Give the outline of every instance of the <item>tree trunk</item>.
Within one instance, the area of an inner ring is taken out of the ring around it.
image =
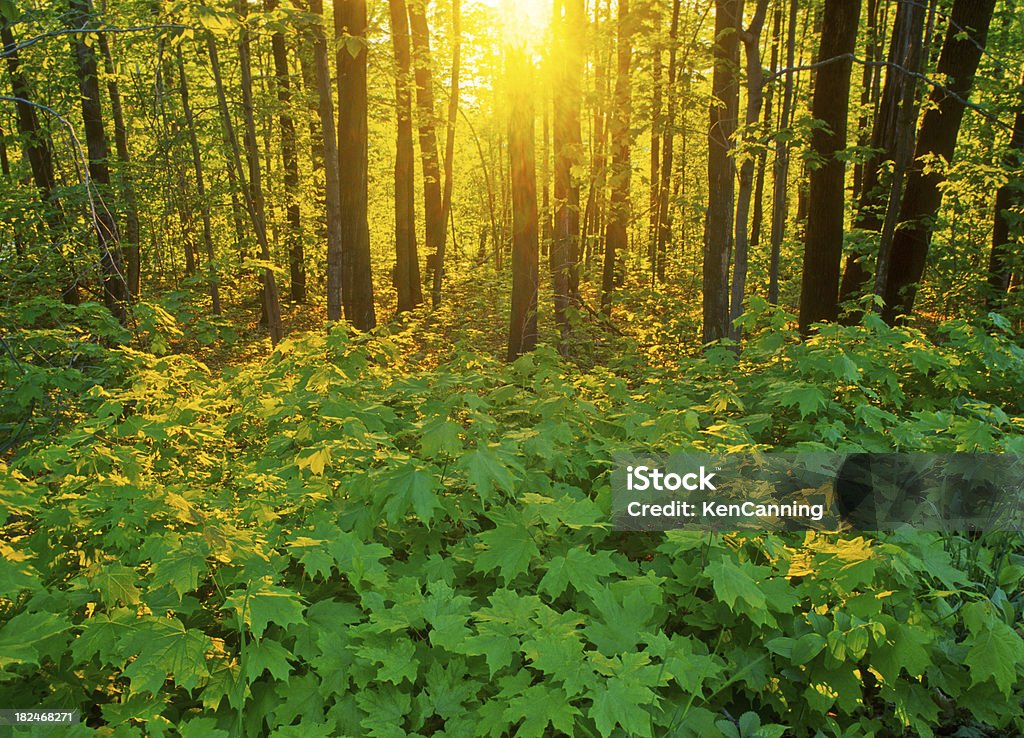
[[[660,222],[660,163],[661,159],[660,146],[662,130],[662,50],[659,37],[663,24],[660,14],[655,11],[656,32],[652,41],[652,87],[649,180],[649,214],[648,255],[650,263],[652,284],[657,278],[657,266],[658,262],[657,251],[658,229]]]
[[[612,153],[610,206],[606,231],[602,286],[602,308],[606,314],[610,312],[612,292],[616,286],[622,284],[622,266],[617,255],[626,249],[628,244],[627,230],[629,222],[630,209],[629,196],[631,173],[630,149],[631,93],[630,68],[632,55],[631,38],[633,20],[630,14],[628,0],[618,0],[618,27],[617,64],[614,99],[609,120]]]
[[[744,0],[716,0],[714,63],[708,135],[708,205],[704,228],[703,279],[703,340],[705,344],[729,336],[729,258],[733,243],[734,166],[732,137],[737,127],[739,88],[736,73],[739,67],[739,43]]]
[[[104,303],[114,316],[123,324],[127,319],[127,306],[130,299],[117,228],[110,210],[97,196],[109,193],[110,180],[108,162],[108,147],[102,117],[96,57],[81,35],[75,35],[73,42],[80,93],[88,161],[91,217],[98,239]],[[88,0],[70,0],[72,27],[89,27],[91,10]]]
[[[323,0],[310,0],[311,15],[316,19],[313,26],[313,51],[325,175],[325,194],[327,237],[327,321],[339,321],[342,317],[343,262],[342,251],[344,240],[342,224],[343,220],[338,151],[334,121],[334,112],[331,91],[331,79],[326,39],[323,24]]]
[[[779,298],[779,267],[782,241],[784,237],[788,207],[789,136],[777,135],[776,140],[773,173],[772,219],[770,241],[768,302],[772,305],[777,305]],[[786,70],[794,69],[798,0],[790,0],[787,24],[786,59]],[[781,128],[786,129],[790,127],[793,113],[794,71],[787,71],[784,85],[783,100],[780,116]]]
[[[507,357],[510,361],[536,347],[538,329],[537,324],[539,272],[538,255],[539,232],[535,174],[533,93],[531,66],[524,54],[513,53],[509,63],[508,76],[512,89],[508,131],[512,210],[512,287],[510,327]]]
[[[288,253],[291,301],[301,304],[305,302],[307,293],[305,264],[299,200],[299,177],[295,127],[292,115],[292,96],[284,32],[276,31],[271,35],[271,47],[274,65],[274,75],[279,107],[279,126],[280,130],[287,227],[285,241]],[[265,7],[269,11],[277,7],[278,0],[265,0]]]
[[[204,174],[192,108],[190,103],[182,51],[180,44],[177,48],[177,62],[179,78],[179,88],[184,117],[189,138],[198,197],[201,211],[203,231],[203,240],[207,257],[207,268],[209,275],[213,314],[220,315],[222,309],[219,292],[219,278],[216,266],[211,224],[210,207],[205,186]]]
[[[422,169],[425,230],[425,244],[428,262],[434,268],[427,268],[432,284],[437,271],[437,261],[445,236],[445,225],[442,200],[440,167],[435,129],[435,114],[431,62],[429,27],[426,16],[426,0],[409,0],[408,13],[413,50],[413,62],[416,91],[418,134]],[[432,304],[436,308],[440,300],[439,283],[438,290],[431,290]]]
[[[748,264],[748,238],[747,233],[750,204],[753,191],[755,160],[753,156],[748,154],[740,168],[734,232],[735,246],[734,265],[730,299],[729,326],[731,337],[738,340],[741,332],[733,323],[742,315]],[[749,26],[741,32],[740,39],[744,45],[747,71],[747,99],[744,134],[745,143],[750,147],[758,137],[756,127],[760,117],[763,95],[763,72],[760,53],[760,37],[767,11],[768,0],[758,0],[755,13]]]
[[[108,80],[107,82],[113,120],[116,151],[123,170],[121,176],[121,189],[124,200],[125,220],[124,238],[128,289],[130,297],[134,299],[138,297],[140,286],[140,225],[131,168],[131,160],[127,133],[118,83],[116,79],[116,71],[106,35],[101,33],[98,38]]]
[[[35,185],[45,206],[44,216],[54,252],[61,263],[62,277],[61,299],[67,305],[77,305],[80,301],[74,266],[68,263],[59,245],[64,217],[60,200],[55,195],[55,177],[52,156],[52,143],[47,131],[41,128],[35,107],[31,104],[32,94],[27,80],[21,69],[19,54],[15,49],[15,39],[10,28],[10,20],[4,14],[5,7],[0,3],[0,38],[2,42],[13,94],[19,100],[15,103],[17,128],[32,174]]]
[[[760,145],[757,156],[756,171],[751,219],[751,229],[749,251],[756,254],[759,249],[762,237],[764,213],[764,187],[765,183],[768,146],[768,134],[774,123],[774,86],[769,84],[764,94],[764,108],[763,121],[759,134]],[[772,19],[770,68],[772,75],[778,68],[780,41],[782,30],[783,7],[781,3],[776,6]],[[762,86],[764,81],[762,71]]]
[[[899,0],[887,59],[889,66],[870,140],[874,152],[863,164],[856,224],[865,231],[882,232],[884,220],[891,220],[899,211],[903,177],[912,151],[916,120],[916,77],[902,70],[919,71],[924,30],[925,8],[916,0]],[[840,302],[860,298],[869,279],[869,272],[863,261],[863,254],[851,253],[847,257],[840,290]],[[895,162],[888,188],[878,180],[883,162]],[[849,324],[860,320],[860,311],[852,311],[846,319]]]
[[[422,302],[415,228],[415,168],[412,132],[411,79],[411,62],[408,17],[404,0],[389,0],[392,39],[396,64],[395,76],[397,123],[397,142],[394,174],[395,194],[395,226],[396,252],[395,283],[398,301],[398,312],[410,311]]]
[[[944,182],[943,166],[925,162],[937,156],[947,165],[952,161],[961,122],[978,64],[984,48],[995,0],[955,0],[937,69],[937,73],[947,75],[947,87],[934,89],[930,95],[931,103],[923,117],[918,136],[914,162],[909,171],[899,219],[903,226],[895,234],[887,278],[882,296],[884,301],[883,317],[889,324],[912,313],[917,287],[924,270],[934,222],[942,199],[940,185]]]
[[[453,175],[456,122],[459,109],[459,88],[461,41],[461,17],[460,0],[452,0],[452,54],[444,163],[444,184],[442,198],[441,237],[438,244],[436,264],[432,282],[432,303],[435,307],[440,304],[443,281],[446,265],[446,243],[447,223],[452,222],[452,233],[454,242],[454,222],[451,217],[451,204],[453,188]]]
[[[571,331],[567,309],[578,302],[578,275],[580,224],[580,187],[571,169],[580,164],[582,141],[580,125],[581,93],[580,79],[583,68],[582,34],[585,21],[583,0],[556,0],[553,23],[558,55],[555,60],[553,141],[554,151],[554,195],[555,217],[551,262],[553,275],[555,317],[560,333],[559,349],[563,354],[568,352],[568,341]]]
[[[846,148],[851,67],[859,18],[860,0],[825,0],[818,63],[826,62],[817,69],[811,115],[825,125],[812,130],[811,149],[819,163],[810,171],[808,197],[808,215],[804,241],[804,259],[799,320],[800,330],[806,333],[814,322],[835,321],[838,316],[838,299],[844,227],[845,183],[845,162],[837,155]]]
[[[338,150],[342,222],[342,294],[346,318],[359,330],[371,330],[376,324],[373,295],[368,219],[367,36],[368,26],[365,0],[334,0],[335,37],[337,45],[336,61],[339,93],[338,136]]]
[[[662,160],[659,170],[660,177],[659,194],[659,217],[656,253],[656,276],[659,281],[664,281],[667,256],[667,247],[671,237],[671,216],[670,200],[674,134],[676,62],[680,8],[681,0],[673,0],[673,6],[669,40],[669,50],[667,95],[661,146]],[[731,5],[737,1],[740,9],[737,19],[742,19],[742,0],[730,0],[725,5]],[[735,113],[732,117],[732,130],[735,130]],[[735,46],[735,40],[724,42],[731,46]],[[740,28],[738,22],[732,28]],[[716,7],[722,5],[716,0]],[[730,196],[730,212],[732,203]]]
[[[1001,185],[996,194],[993,232],[988,281],[992,291],[986,302],[989,310],[998,310],[1003,306],[1010,284],[1012,272],[1012,263],[1015,256],[1014,248],[1019,249],[1021,238],[1020,227],[1012,224],[1020,218],[1013,211],[1020,208],[1022,200],[1022,186],[1015,173],[1020,171],[1024,149],[1024,108],[1018,107],[1014,120],[1011,138],[1003,158],[1004,167],[1009,174],[1009,179]]]

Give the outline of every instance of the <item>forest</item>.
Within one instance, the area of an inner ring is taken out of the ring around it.
[[[622,454],[827,454],[865,458],[924,453],[957,460],[1024,455],[1024,11],[1011,0],[0,0],[0,735],[232,738],[400,737],[991,738],[1024,735],[1024,542],[1018,477],[1015,527],[817,525],[795,530],[623,530],[612,523],[614,476]]]

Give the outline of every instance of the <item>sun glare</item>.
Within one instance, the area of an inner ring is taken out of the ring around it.
[[[493,10],[499,23],[502,35],[507,42],[514,45],[524,45],[535,50],[542,45],[544,32],[550,21],[552,10],[552,0],[476,0],[483,6]]]

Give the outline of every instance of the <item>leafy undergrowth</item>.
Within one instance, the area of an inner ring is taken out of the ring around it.
[[[426,370],[408,363],[402,348],[409,335],[309,335],[286,342],[265,363],[212,372],[194,359],[118,350],[131,379],[122,390],[91,388],[88,416],[64,433],[36,441],[0,468],[0,617],[0,701],[5,706],[79,707],[88,722],[61,735],[242,736],[773,736],[1011,735],[1024,731],[1021,621],[1024,550],[1016,534],[973,538],[907,532],[870,538],[839,534],[622,534],[609,530],[609,460],[622,450],[751,449],[979,450],[1024,452],[1024,354],[1000,328],[947,323],[934,338],[869,321],[863,327],[829,329],[801,344],[779,324],[753,335],[740,355],[725,347],[656,371],[628,357],[581,374],[545,347],[509,366],[465,351]]]

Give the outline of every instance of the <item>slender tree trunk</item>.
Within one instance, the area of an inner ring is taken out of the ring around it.
[[[513,52],[508,69],[508,77],[513,89],[508,130],[512,210],[512,287],[510,329],[507,355],[509,362],[536,347],[538,330],[537,323],[539,274],[538,251],[539,231],[535,173],[533,92],[531,66],[524,54]]]
[[[334,0],[335,37],[337,45],[336,61],[339,93],[337,132],[342,221],[342,293],[346,318],[359,330],[371,330],[376,324],[373,295],[368,220],[368,149],[367,90],[367,13],[365,0]]]
[[[671,237],[671,226],[672,214],[670,204],[671,181],[673,162],[673,147],[675,131],[675,97],[676,65],[680,8],[680,0],[673,0],[672,18],[669,37],[668,86],[661,147],[662,161],[659,170],[661,180],[659,187],[659,219],[656,254],[656,276],[659,281],[664,281],[667,256],[667,247]],[[742,19],[742,0],[738,0],[740,8],[739,18]],[[733,131],[735,128],[735,116],[733,116]],[[735,42],[727,42],[731,46]],[[738,23],[733,27],[739,28]]]
[[[852,60],[848,57],[818,67],[813,96],[812,116],[825,124],[812,132],[811,143],[812,149],[820,164],[810,172],[808,200],[808,216],[804,242],[804,259],[799,321],[800,329],[806,333],[814,322],[835,321],[838,316],[838,299],[844,228],[845,194],[845,162],[837,154],[845,149],[847,138],[847,120]],[[825,0],[818,60],[822,62],[854,53],[861,0]]]
[[[219,292],[219,278],[216,266],[211,224],[210,207],[205,186],[204,174],[192,108],[190,102],[182,52],[180,44],[177,48],[177,60],[180,96],[191,150],[196,187],[202,216],[203,240],[207,257],[207,268],[209,275],[213,314],[220,315],[222,310]]]
[[[343,264],[342,251],[344,240],[343,219],[338,150],[334,120],[334,109],[331,92],[331,78],[326,39],[323,24],[323,0],[310,0],[310,9],[315,21],[312,28],[314,61],[325,174],[325,194],[327,237],[327,321],[339,321],[342,317]]]
[[[571,330],[567,309],[578,302],[578,276],[580,224],[580,186],[572,172],[574,166],[579,166],[582,143],[580,124],[581,95],[580,78],[583,66],[582,42],[579,36],[583,29],[585,20],[583,0],[556,0],[553,23],[559,55],[555,63],[554,122],[553,129],[554,161],[554,199],[555,213],[554,236],[551,252],[551,267],[553,272],[555,317],[560,333],[560,351],[566,354]]]
[[[140,286],[140,226],[131,166],[131,158],[119,87],[116,77],[116,71],[106,34],[100,34],[98,38],[108,80],[107,84],[114,127],[115,147],[122,166],[121,189],[124,200],[125,228],[122,241],[124,245],[129,295],[133,299],[138,297]]]
[[[881,57],[882,46],[881,39],[885,34],[879,30],[878,21],[880,0],[867,0],[867,38],[865,46],[865,63],[862,68],[861,91],[860,101],[861,107],[861,114],[858,121],[858,146],[867,147],[871,139],[869,125],[868,108],[872,102],[872,78],[878,70],[877,62]],[[850,197],[855,200],[859,198],[863,182],[865,162],[857,161],[853,168],[853,189]]]
[[[64,217],[60,200],[55,195],[56,184],[52,156],[52,144],[48,132],[41,128],[36,109],[31,103],[33,96],[27,79],[21,69],[20,57],[15,48],[15,39],[10,27],[10,20],[4,15],[5,7],[0,3],[0,38],[2,42],[13,94],[19,100],[15,103],[17,128],[30,167],[35,185],[45,206],[44,216],[54,252],[62,264],[62,278],[61,299],[67,305],[78,305],[80,300],[74,266],[69,264],[59,245]]]
[[[773,169],[772,219],[770,241],[768,302],[772,305],[777,305],[779,298],[779,267],[782,241],[784,237],[788,207],[789,137],[777,134],[775,148],[775,158]],[[792,70],[794,66],[798,0],[790,0],[787,24],[786,59],[786,70]],[[788,128],[791,124],[793,106],[794,80],[794,72],[788,71],[784,82],[783,101],[780,116],[781,128]]]
[[[1022,200],[1022,185],[1013,173],[1020,171],[1024,152],[1024,107],[1018,103],[1010,142],[1003,158],[1004,167],[1010,174],[1008,180],[996,192],[993,232],[988,281],[992,291],[986,302],[990,310],[998,310],[1003,306],[1011,281],[1013,258],[1019,254],[1021,235],[1019,224],[1015,229],[1012,224],[1015,219],[1013,211],[1020,208]],[[1015,246],[1018,252],[1014,253]]]
[[[251,81],[248,63],[247,34],[244,30],[240,42],[243,101],[246,130],[246,150],[249,166],[249,178],[256,178],[256,182],[247,182],[242,163],[242,156],[231,118],[221,71],[217,47],[213,36],[208,34],[206,39],[218,100],[227,147],[229,151],[229,170],[233,168],[236,181],[250,219],[260,250],[261,260],[270,261],[270,255],[263,210],[258,153],[255,143],[255,126],[252,114]],[[282,336],[280,313],[276,283],[273,273],[268,267],[262,270],[262,308],[272,342],[275,346]],[[238,7],[244,20],[244,7]]]
[[[657,252],[658,230],[660,222],[660,168],[661,156],[660,147],[662,131],[662,51],[660,39],[663,23],[660,15],[655,11],[656,32],[652,41],[652,89],[649,179],[649,216],[648,255],[651,267],[652,284],[657,278],[657,270],[658,259]]]
[[[924,271],[934,222],[942,199],[941,185],[945,178],[942,167],[925,161],[937,156],[946,164],[952,161],[960,126],[979,61],[985,46],[988,28],[994,8],[994,0],[954,0],[950,20],[937,69],[937,73],[947,75],[948,85],[932,90],[931,103],[923,117],[918,135],[915,161],[909,171],[899,219],[903,226],[895,233],[888,273],[882,297],[884,301],[883,318],[891,323],[912,313],[918,284]]]
[[[714,66],[708,135],[708,204],[704,233],[703,296],[703,340],[705,344],[729,336],[729,258],[733,243],[734,189],[733,173],[734,159],[732,137],[737,127],[739,87],[736,75],[739,65],[739,43],[744,0],[716,0]]]
[[[608,221],[606,231],[602,286],[602,308],[606,314],[610,312],[612,292],[616,286],[622,284],[621,273],[623,267],[617,255],[628,247],[627,231],[630,217],[629,196],[631,173],[630,149],[631,93],[630,69],[632,53],[631,38],[631,19],[628,0],[618,0],[618,26],[617,65],[614,98],[609,122],[612,151],[611,183],[612,187]]]
[[[422,302],[422,298],[416,242],[415,219],[415,168],[412,129],[411,80],[411,61],[408,16],[404,0],[389,0],[392,39],[396,64],[397,151],[394,174],[395,190],[396,263],[395,272],[395,282],[398,300],[398,312],[410,311]]]
[[[108,194],[110,182],[107,141],[102,117],[96,56],[80,34],[72,42],[76,60],[88,160],[88,173],[92,184],[90,198],[91,217],[98,238],[104,302],[113,315],[123,324],[128,319],[127,306],[130,300],[119,237],[112,213],[98,195]],[[71,0],[70,7],[73,27],[88,27],[92,10],[87,0]]]
[[[303,244],[299,198],[299,176],[295,126],[293,118],[291,85],[284,32],[276,31],[271,35],[271,47],[274,66],[274,77],[279,107],[278,121],[280,130],[287,227],[285,241],[288,253],[291,301],[301,304],[305,302],[307,294],[305,260]],[[269,12],[277,7],[278,0],[265,0],[265,7]]]
[[[738,340],[740,336],[740,331],[733,323],[742,315],[748,265],[748,240],[747,231],[753,186],[755,159],[748,154],[740,168],[734,232],[735,252],[729,315],[731,337]],[[763,74],[760,51],[760,37],[767,11],[768,0],[758,0],[755,13],[749,26],[741,32],[740,39],[744,45],[747,71],[747,99],[744,135],[745,142],[749,147],[759,137],[756,128],[760,116],[763,99]]]
[[[435,307],[440,305],[443,282],[446,266],[446,245],[447,223],[452,222],[452,234],[454,242],[454,221],[451,216],[452,210],[451,205],[453,189],[453,175],[456,122],[459,110],[459,88],[461,41],[461,15],[460,0],[452,0],[452,56],[450,76],[450,88],[447,118],[444,163],[444,184],[442,198],[441,237],[438,243],[436,265],[432,282],[432,303]]]
[[[751,231],[749,249],[751,253],[757,253],[761,243],[764,215],[764,187],[766,178],[768,143],[768,134],[774,122],[774,85],[769,85],[765,91],[763,123],[759,132],[759,139],[762,144],[759,148],[757,159],[752,212],[751,217]],[[780,2],[775,9],[772,20],[770,70],[773,75],[778,68],[780,40],[782,31],[783,7]],[[764,83],[762,72],[762,85]]]

